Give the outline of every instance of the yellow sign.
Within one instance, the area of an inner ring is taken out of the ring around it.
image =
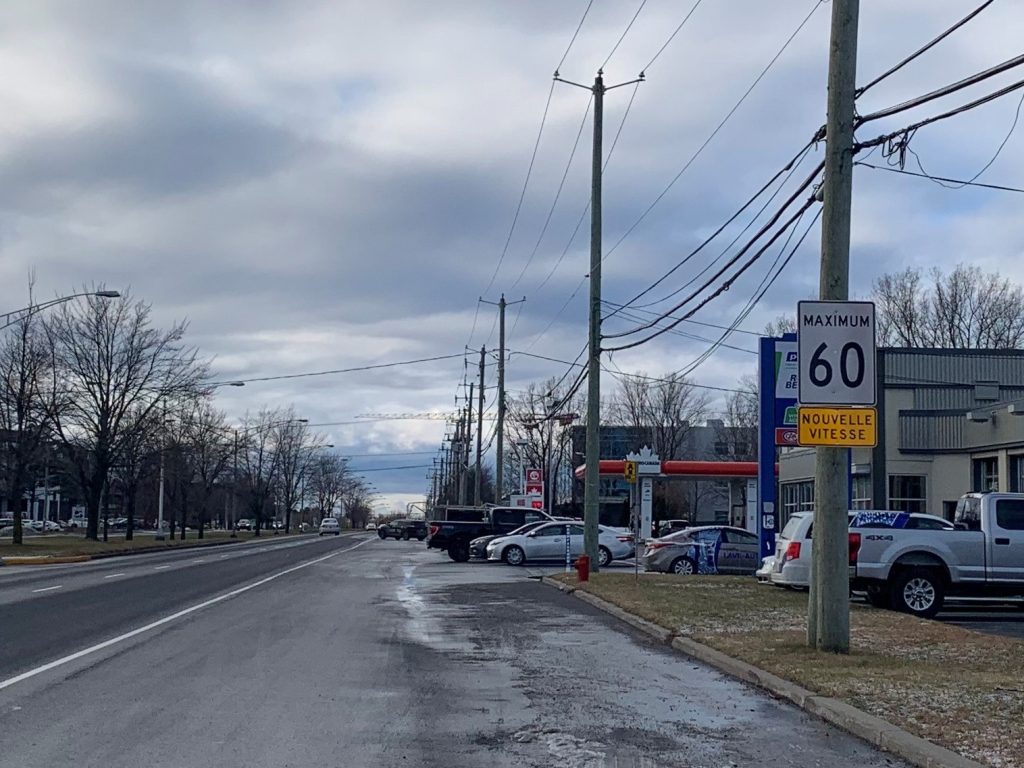
[[[637,461],[626,461],[624,464],[624,477],[627,483],[635,483],[637,479]]]
[[[798,445],[805,446],[874,447],[877,443],[877,410],[873,408],[835,407],[808,407],[800,406],[798,413]]]

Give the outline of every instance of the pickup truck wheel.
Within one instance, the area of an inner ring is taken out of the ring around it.
[[[911,568],[902,571],[892,578],[890,595],[892,608],[923,618],[933,618],[941,608],[944,600],[944,585],[941,577],[935,570],[924,568]]]
[[[516,545],[511,545],[504,550],[502,554],[502,559],[506,564],[514,566],[520,566],[524,564],[526,560],[525,553],[522,548]]]
[[[451,560],[461,563],[466,562],[470,559],[469,541],[463,541],[461,542],[453,542],[448,548],[448,554]]]
[[[598,566],[601,568],[607,567],[612,561],[612,555],[610,551],[607,547],[601,546],[600,545],[598,553]]]
[[[386,530],[382,528],[378,529],[378,534],[379,538],[383,540],[387,538]]]
[[[866,596],[868,603],[876,608],[887,608],[891,607],[891,601],[890,596],[883,588],[872,588],[867,591]]]
[[[402,536],[402,540],[408,541],[410,538],[410,533],[408,529],[407,529],[403,531]]]

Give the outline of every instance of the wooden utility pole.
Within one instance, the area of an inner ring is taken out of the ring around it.
[[[503,294],[498,303],[492,302],[481,299],[482,303],[498,306],[499,312],[499,348],[497,382],[497,418],[495,439],[496,445],[496,483],[495,500],[499,504],[504,494],[504,424],[506,410],[505,393],[506,327],[505,320],[507,307],[523,302],[526,298],[513,302],[507,302]]]
[[[832,19],[828,82],[825,166],[823,188],[822,242],[819,295],[820,300],[848,300],[854,130],[859,0],[832,0]],[[816,452],[814,544],[812,558],[807,635],[808,645],[827,652],[849,653],[848,492],[847,480],[849,452],[846,448],[818,447]]]
[[[482,446],[483,416],[485,392],[485,365],[486,347],[484,346],[480,351],[478,401],[475,468],[474,483],[474,506],[480,506],[482,502]]]

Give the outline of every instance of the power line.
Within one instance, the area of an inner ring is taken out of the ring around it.
[[[684,322],[716,329],[727,330],[731,329],[727,326],[685,318],[677,318]],[[629,312],[639,313],[661,317],[660,313],[637,307],[629,307]],[[757,337],[761,337],[765,335],[764,333],[738,328],[731,328],[733,332],[748,334]],[[604,299],[602,303],[610,306],[613,308],[617,307],[625,309],[625,305],[615,303]],[[678,319],[669,314],[665,319]]]
[[[641,71],[646,72],[660,56],[682,29],[693,14],[701,4],[703,0],[697,0],[680,23],[657,52]]]
[[[860,161],[856,161],[855,165],[899,174],[959,185],[959,187],[946,187],[955,189],[967,186],[1019,193],[1024,193],[1024,188],[1013,187],[1000,185],[961,180],[921,173],[895,167],[888,167],[880,166]]]
[[[614,245],[603,255],[606,260],[650,213],[672,188],[724,127],[768,72],[775,64],[825,0],[815,0],[812,9],[787,39],[779,50],[712,132],[658,196],[649,205],[635,222],[628,228]]]
[[[922,55],[978,15],[994,2],[994,0],[987,0],[976,9],[904,59],[856,91],[854,96],[858,98],[875,85],[889,77]]]
[[[339,369],[283,375],[242,379],[234,380],[248,383],[263,382],[349,373],[391,368],[401,366],[459,358],[463,357],[463,353],[449,355],[445,355],[423,358]]]
[[[632,27],[641,12],[646,4],[648,0],[641,0],[635,13],[620,36],[601,66],[602,71],[606,67]]]
[[[362,473],[384,471],[406,470],[417,469],[432,467],[432,464],[423,464],[419,465],[409,465],[373,468],[350,468],[350,471],[356,473]]]

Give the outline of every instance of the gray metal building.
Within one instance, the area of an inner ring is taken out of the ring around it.
[[[858,509],[884,508],[951,516],[959,495],[972,490],[1024,491],[1024,383],[1024,350],[1003,350],[897,349],[878,350],[879,440],[876,449],[852,449],[852,503]],[[784,522],[793,511],[813,509],[814,449],[784,449],[780,457],[779,508]]]

